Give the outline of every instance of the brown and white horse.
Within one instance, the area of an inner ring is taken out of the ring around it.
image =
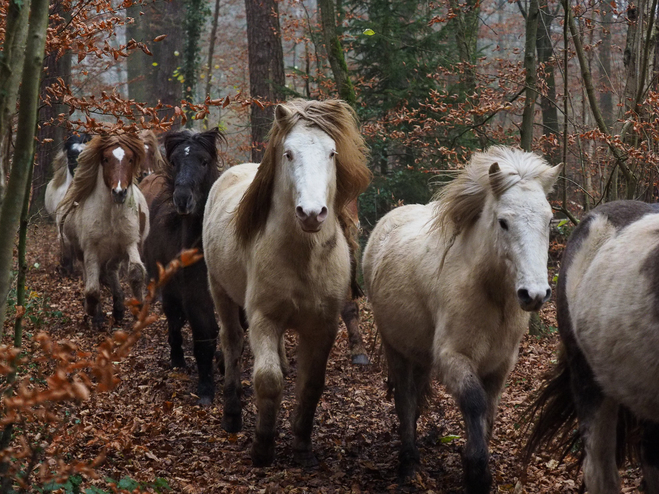
[[[119,280],[119,266],[128,260],[128,275],[133,293],[138,300],[142,299],[145,280],[145,269],[140,258],[139,249],[148,232],[149,224],[148,208],[143,196],[135,184],[144,156],[144,142],[135,134],[118,135],[100,135],[93,138],[78,158],[78,166],[74,179],[58,209],[59,226],[64,251],[83,262],[85,308],[95,327],[100,327],[104,320],[100,302],[100,283],[110,286],[113,297],[113,318],[119,322],[124,316],[124,296]]]
[[[273,462],[277,416],[283,389],[282,359],[279,345],[287,328],[296,330],[299,336],[297,374],[297,406],[292,421],[294,458],[303,465],[316,464],[310,443],[315,410],[324,387],[326,363],[337,332],[339,315],[348,295],[350,280],[350,252],[344,229],[349,221],[346,206],[367,187],[371,175],[366,164],[366,148],[358,128],[355,113],[346,103],[338,100],[316,101],[295,100],[276,107],[275,117],[264,159],[260,165],[251,163],[232,167],[222,174],[211,190],[204,215],[203,242],[211,292],[221,320],[220,334],[225,361],[224,411],[223,424],[227,431],[238,431],[242,428],[240,364],[244,333],[239,320],[239,307],[245,308],[250,329],[249,338],[254,357],[253,375],[258,415],[251,455],[254,466],[268,466]]]
[[[144,143],[145,157],[140,166],[140,172],[138,177],[138,181],[142,181],[149,176],[163,171],[165,167],[165,162],[160,150],[158,139],[154,132],[151,130],[144,130],[139,133],[141,138]]]

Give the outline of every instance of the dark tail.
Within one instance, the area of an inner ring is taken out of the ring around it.
[[[570,369],[564,351],[560,351],[558,362],[536,399],[524,413],[525,422],[530,425],[536,416],[538,416],[522,453],[522,458],[525,469],[533,454],[543,446],[551,443],[553,439],[557,439],[549,449],[561,452],[561,461],[572,450],[579,438],[578,434],[576,409],[572,394]]]
[[[358,267],[358,260],[360,252],[359,245],[356,238],[358,234],[355,228],[355,236],[349,241],[350,257],[351,279],[351,299],[354,300],[358,299],[364,296],[363,290],[359,284],[357,279]]]

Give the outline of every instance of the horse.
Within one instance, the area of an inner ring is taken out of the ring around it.
[[[100,283],[109,286],[113,297],[113,320],[122,321],[125,311],[123,290],[119,281],[119,266],[128,260],[128,276],[134,297],[142,301],[146,271],[140,258],[139,249],[149,229],[148,208],[143,196],[135,184],[144,155],[144,142],[135,134],[117,135],[98,135],[89,142],[78,158],[78,167],[72,183],[60,205],[57,213],[63,248],[71,257],[79,259],[83,265],[85,309],[95,328],[100,328],[105,320],[100,302]]]
[[[53,164],[54,175],[47,185],[45,195],[45,207],[50,216],[55,219],[56,211],[59,204],[62,200],[72,181],[77,165],[77,161],[78,157],[91,137],[85,133],[78,135],[72,135],[68,137],[64,144],[62,149],[58,152],[54,159]]]
[[[555,449],[562,449],[563,457],[577,446],[582,453],[579,460],[583,465],[585,487],[593,494],[611,494],[620,492],[619,468],[624,464],[626,452],[631,449],[641,461],[646,493],[659,494],[659,285],[659,206],[636,201],[617,201],[598,206],[582,219],[571,235],[563,254],[557,285],[557,322],[562,346],[555,369],[528,410],[529,418],[539,415],[525,446],[524,462],[528,464],[532,454],[556,437]]]
[[[337,332],[339,315],[348,296],[350,280],[350,254],[346,230],[350,220],[346,206],[367,188],[371,174],[366,165],[366,148],[358,127],[355,112],[341,100],[307,101],[297,99],[277,106],[263,162],[238,165],[225,171],[211,189],[204,218],[203,239],[210,288],[221,323],[220,335],[225,362],[223,425],[228,432],[238,432],[242,426],[240,363],[244,334],[239,319],[239,308],[244,306],[250,330],[249,341],[254,357],[253,381],[257,407],[256,431],[251,450],[252,464],[259,468],[273,463],[277,416],[283,389],[281,343],[285,330],[292,329],[298,333],[297,404],[292,420],[294,460],[303,466],[312,466],[318,463],[312,451],[311,435],[315,410],[324,387],[327,360]]]
[[[140,136],[144,143],[145,157],[140,167],[140,173],[138,177],[138,182],[142,182],[147,177],[155,173],[161,172],[165,166],[164,160],[161,153],[158,139],[152,130],[144,130],[140,132]]]
[[[155,277],[158,272],[157,263],[166,264],[184,249],[201,248],[202,226],[205,205],[211,187],[220,174],[216,144],[224,142],[224,136],[216,129],[201,133],[183,131],[166,134],[164,141],[167,161],[161,175],[155,174],[148,177],[140,184],[157,177],[163,188],[149,204],[151,230],[144,244],[144,259],[149,277]],[[178,272],[162,290],[162,306],[168,322],[169,343],[171,350],[171,363],[173,367],[185,367],[181,330],[186,321],[190,322],[194,343],[194,352],[198,369],[199,381],[197,394],[202,405],[209,405],[214,400],[215,386],[213,376],[213,361],[219,329],[215,317],[213,302],[209,291],[206,265],[203,260]]]
[[[393,391],[401,441],[398,473],[401,483],[412,476],[420,457],[415,442],[417,420],[429,397],[431,372],[439,378],[458,404],[466,426],[467,440],[463,458],[464,484],[468,493],[485,493],[490,491],[492,478],[488,465],[488,445],[502,388],[517,359],[519,343],[528,325],[530,311],[537,311],[550,297],[547,270],[551,208],[546,197],[560,173],[560,167],[551,167],[538,155],[507,147],[496,146],[473,155],[467,166],[426,205],[407,205],[392,210],[376,224],[364,252],[363,265],[366,290],[383,343],[388,366],[389,388]]]

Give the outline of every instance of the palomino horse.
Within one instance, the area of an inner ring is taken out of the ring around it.
[[[62,150],[56,156],[53,162],[54,175],[47,185],[45,195],[45,207],[48,213],[55,219],[56,211],[58,206],[64,197],[68,188],[72,182],[77,164],[78,157],[91,137],[85,133],[80,135],[71,135],[65,142]]]
[[[440,191],[437,201],[426,205],[410,205],[394,209],[378,222],[365,249],[363,265],[367,294],[372,304],[376,324],[382,337],[389,368],[389,384],[393,389],[401,439],[399,474],[402,480],[412,475],[419,458],[415,440],[417,419],[430,388],[431,371],[436,374],[456,400],[465,421],[467,440],[463,461],[465,489],[470,493],[488,493],[492,480],[488,465],[488,443],[503,385],[516,360],[520,341],[528,325],[530,311],[537,311],[550,296],[547,271],[549,228],[552,211],[546,197],[559,175],[560,167],[551,168],[537,155],[506,147],[492,147],[486,152],[476,153],[458,177]]]
[[[225,140],[217,129],[201,133],[184,131],[167,134],[164,139],[167,161],[161,175],[152,175],[143,181],[159,176],[163,184],[162,191],[149,203],[151,231],[144,244],[144,257],[149,277],[155,277],[158,273],[157,263],[165,264],[175,257],[182,249],[201,248],[202,226],[205,204],[212,186],[220,174],[216,144]],[[173,367],[185,367],[181,330],[186,321],[190,322],[194,343],[194,353],[198,368],[199,382],[197,393],[201,404],[208,405],[213,401],[215,390],[213,375],[213,361],[219,329],[215,317],[212,298],[209,291],[206,265],[203,260],[178,272],[162,290],[162,304],[168,323],[169,342],[171,349],[171,362]]]
[[[618,466],[622,466],[629,444],[640,453],[646,493],[659,494],[659,213],[659,207],[635,201],[619,201],[603,205],[590,212],[575,229],[563,254],[557,289],[557,320],[563,347],[553,375],[530,409],[540,415],[526,447],[526,461],[543,444],[558,436],[557,448],[566,453],[577,443],[581,448],[585,486],[590,494],[616,494],[620,492]],[[616,466],[616,457],[622,462]],[[573,433],[578,423],[578,433]]]
[[[269,466],[273,461],[277,416],[283,389],[283,379],[280,343],[286,329],[295,329],[299,336],[297,373],[297,406],[292,420],[294,459],[305,466],[316,464],[311,445],[311,434],[316,406],[324,388],[326,364],[338,327],[339,314],[347,298],[350,280],[350,252],[343,227],[350,221],[345,207],[367,187],[370,177],[366,163],[366,149],[358,128],[354,111],[344,102],[336,100],[318,101],[295,100],[277,106],[268,146],[261,164],[245,164],[232,167],[222,174],[211,190],[204,219],[203,240],[211,292],[221,320],[221,340],[225,361],[224,428],[232,433],[241,429],[241,401],[240,360],[244,332],[239,321],[239,306],[245,308],[250,329],[249,336],[254,358],[253,378],[258,414],[251,458],[255,466]]]
[[[83,262],[85,306],[87,314],[92,317],[93,326],[99,328],[105,320],[100,302],[100,283],[110,286],[113,296],[113,318],[119,322],[124,316],[124,296],[119,280],[119,267],[124,261],[128,261],[128,275],[133,293],[138,300],[142,300],[145,278],[145,269],[140,259],[139,248],[148,231],[149,222],[147,205],[142,194],[134,183],[144,156],[144,143],[138,136],[133,134],[115,135],[100,135],[93,138],[79,157],[77,170],[73,182],[58,209],[59,226],[62,237],[63,248],[69,250],[72,256]]]

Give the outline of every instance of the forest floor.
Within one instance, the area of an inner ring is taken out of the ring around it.
[[[221,427],[222,412],[221,403],[222,376],[216,372],[217,395],[212,406],[204,408],[196,405],[196,369],[189,330],[185,335],[186,371],[170,369],[166,322],[157,303],[155,313],[161,315],[131,351],[131,355],[116,366],[121,382],[113,392],[94,395],[82,404],[69,406],[66,413],[71,424],[80,424],[60,441],[64,460],[91,460],[104,448],[107,460],[98,468],[103,477],[151,482],[163,477],[174,492],[191,493],[353,492],[360,493],[397,492],[396,475],[399,440],[393,399],[387,399],[386,372],[368,302],[361,301],[361,327],[373,364],[365,367],[351,366],[345,329],[342,325],[327,368],[327,384],[316,414],[313,442],[319,468],[303,471],[293,463],[290,418],[294,403],[295,363],[295,336],[287,334],[287,352],[293,369],[286,382],[280,414],[275,463],[270,468],[252,469],[249,453],[256,413],[251,381],[252,357],[247,344],[243,357],[244,432],[229,436]],[[521,413],[554,361],[558,340],[553,302],[548,304],[540,314],[551,332],[545,337],[526,336],[522,342],[517,365],[509,378],[501,400],[490,449],[490,464],[495,480],[494,492],[537,493],[578,492],[582,476],[567,463],[559,464],[549,456],[536,457],[529,468],[527,482],[522,486],[519,453],[523,441]],[[92,351],[108,336],[110,330],[98,332],[87,326],[83,317],[81,280],[62,277],[56,271],[59,256],[54,225],[40,224],[31,227],[28,248],[28,286],[30,294],[26,338],[45,330],[55,339],[70,339],[81,349]],[[416,479],[403,491],[461,493],[462,476],[461,455],[466,439],[458,407],[440,384],[434,383],[431,404],[418,422],[418,441],[422,464]],[[634,492],[641,479],[637,469],[622,470],[624,492]],[[133,316],[127,316],[122,329],[130,330]],[[105,308],[110,311],[109,296],[106,292]]]

